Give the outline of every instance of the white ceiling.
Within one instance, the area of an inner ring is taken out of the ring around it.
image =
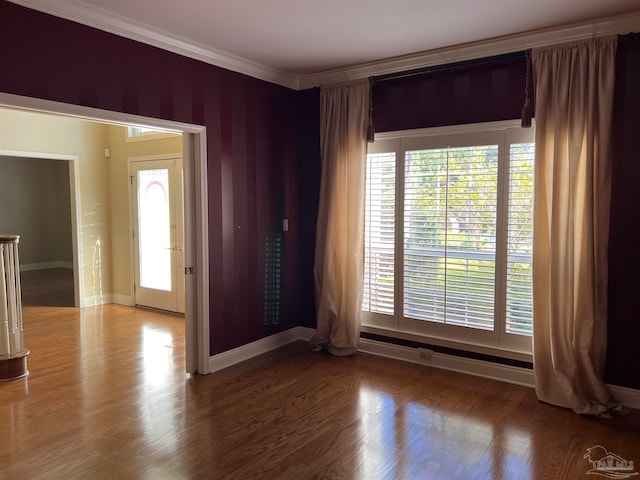
[[[640,0],[12,0],[18,3],[110,31],[121,34],[127,29],[131,38],[145,34],[167,43],[173,43],[210,57],[227,58],[231,63],[238,62],[286,76],[306,76],[420,52],[427,52],[463,44],[472,44],[492,39],[577,24],[583,24],[606,18],[640,13]]]

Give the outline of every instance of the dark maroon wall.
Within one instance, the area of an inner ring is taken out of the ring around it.
[[[31,10],[0,0],[0,91],[8,93],[206,126],[208,155],[211,355],[300,324],[297,297],[299,262],[298,153],[297,92],[193,60],[149,46]],[[265,291],[265,276],[279,276],[281,283],[279,291]],[[281,220],[290,217],[291,232],[281,233]],[[270,242],[279,235],[282,243],[277,253]],[[270,318],[265,322],[265,303],[269,303]]]
[[[519,118],[524,100],[524,81],[526,74],[526,62],[523,56],[498,57],[488,62],[429,73],[373,83],[373,118],[375,130],[380,132],[504,120]]]
[[[609,260],[609,308],[607,364],[605,378],[608,383],[639,389],[640,385],[639,351],[640,347],[640,316],[638,302],[640,295],[640,196],[640,34],[619,37],[616,64],[616,91],[614,111],[614,126],[611,213]]]

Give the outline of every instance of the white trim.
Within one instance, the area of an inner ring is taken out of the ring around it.
[[[640,409],[640,390],[620,386],[610,385],[608,384],[612,394],[614,397],[625,405],[635,409]]]
[[[177,133],[186,132],[199,134],[206,130],[204,126],[131,114],[60,102],[0,92],[0,107],[9,108],[14,110],[48,114],[74,118],[121,126],[127,126],[132,124]],[[47,154],[40,153],[41,157],[35,158],[52,158],[46,156]],[[69,159],[77,157],[69,155],[64,156],[58,155]]]
[[[79,220],[83,217],[81,216],[80,183],[79,156],[75,155],[73,159],[69,161],[70,194],[71,206],[72,247],[74,278],[74,306],[81,306],[81,300],[84,290],[84,273],[80,259],[80,247],[83,243],[83,232],[79,225]]]
[[[112,303],[125,306],[134,306],[134,304],[130,295],[125,295],[113,293],[112,295],[111,293],[111,299]]]
[[[518,351],[465,342],[432,336],[421,335],[416,333],[404,332],[393,329],[388,329],[376,326],[366,325],[361,325],[361,331],[367,333],[425,344],[465,351],[490,356],[532,363],[532,354]]]
[[[188,163],[193,171],[195,183],[192,205],[193,211],[185,212],[186,216],[192,215],[197,220],[191,230],[185,228],[185,248],[193,249],[196,265],[200,267],[195,269],[195,282],[189,283],[191,291],[189,297],[194,304],[187,313],[186,325],[192,325],[195,332],[194,344],[185,344],[187,355],[196,347],[198,358],[198,372],[202,374],[209,373],[209,314],[208,209],[206,134],[206,127],[178,122],[151,118],[46,100],[3,93],[0,92],[0,107],[9,108],[15,110],[64,116],[125,126],[130,124],[148,126],[177,132],[188,133],[188,137],[193,139],[194,148],[190,150],[192,155],[188,157],[188,152],[184,151],[185,168]],[[104,301],[104,296],[97,300],[93,297],[78,298],[81,308],[85,301]],[[78,187],[77,168],[74,168],[75,182],[72,178],[72,189]],[[82,271],[74,264],[79,275],[74,276],[81,282]],[[77,157],[68,156],[75,160],[71,164],[77,164]],[[79,204],[74,211],[79,215]],[[72,225],[76,225],[72,214]]]
[[[9,0],[17,4],[156,47],[190,58],[269,82],[298,90],[392,73],[515,52],[527,49],[612,34],[621,34],[640,30],[640,14],[631,14],[565,26],[516,34],[410,54],[344,68],[300,75],[281,71],[171,34],[125,17],[111,13],[101,8],[71,1],[31,0]]]
[[[0,156],[4,156],[26,158],[40,159],[59,160],[63,160],[70,161],[79,159],[77,155],[73,155],[54,153],[40,152],[17,150],[4,149],[0,149]],[[4,106],[2,104],[2,100],[1,96],[5,94],[0,93],[0,106]]]
[[[433,66],[441,65],[516,52],[532,48],[547,46],[599,36],[627,33],[640,30],[640,14],[637,13],[561,27],[517,34],[433,50],[357,65],[350,67],[300,76],[297,89],[304,89],[325,85]]]
[[[393,359],[403,360],[409,362],[473,375],[514,384],[530,387],[535,387],[533,370],[525,368],[505,365],[486,361],[466,358],[442,353],[434,352],[430,361],[420,359],[418,349],[367,339],[360,338],[358,351]]]
[[[107,11],[101,8],[80,3],[60,0],[53,2],[49,0],[11,0],[12,2],[35,10],[66,19],[113,34],[172,52],[190,58],[265,81],[296,89],[298,82],[298,77],[272,68],[190,40],[173,35],[140,22]]]
[[[314,330],[304,327],[295,327],[285,331],[269,336],[239,347],[220,353],[209,358],[209,368],[211,372],[215,372],[250,359],[257,356],[271,351],[298,340],[308,341],[313,334]]]
[[[455,135],[484,132],[492,132],[521,127],[521,119],[484,122],[475,123],[422,128],[375,133],[375,141],[382,140],[388,140],[402,138],[429,137],[435,137],[445,135]],[[532,119],[532,128],[535,128],[535,119]]]
[[[26,271],[45,270],[43,269],[60,268],[73,269],[73,262],[63,261],[53,261],[51,262],[46,262],[27,264],[20,264],[20,271],[22,272]]]
[[[197,299],[203,299],[195,302],[195,316],[197,320],[193,329],[196,335],[198,373],[207,374],[211,372],[209,368],[210,344],[209,285],[209,233],[208,198],[208,165],[206,159],[207,143],[204,128],[200,135],[184,135],[185,143],[188,138],[191,144],[190,150],[196,162],[184,162],[183,166],[193,180],[193,188],[192,193],[189,197],[194,203],[191,213],[195,213],[192,217],[185,212],[185,217],[189,217],[190,221],[185,223],[185,267],[187,267],[187,251],[191,252],[190,257],[193,262],[190,266],[194,268],[193,276],[195,284],[190,293]],[[186,242],[190,236],[193,242]],[[185,300],[189,298],[185,290]],[[190,232],[188,238],[186,232]]]
[[[82,297],[80,305],[81,308],[97,306],[113,303],[112,294],[98,294],[98,295]]]
[[[127,183],[127,209],[128,219],[129,255],[129,280],[130,278],[129,287],[129,295],[132,306],[135,306],[135,288],[136,290],[135,281],[135,249],[134,244],[135,240],[133,237],[134,233],[134,222],[135,224],[133,209],[132,188],[131,167],[130,162],[127,166],[127,175],[129,175],[129,180]],[[189,372],[191,371],[187,366],[186,370]],[[185,352],[189,351],[185,347]]]

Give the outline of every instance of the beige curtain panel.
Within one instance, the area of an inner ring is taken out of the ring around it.
[[[595,39],[547,48],[533,49],[532,54],[536,99],[535,110],[536,124],[535,193],[533,259],[534,307],[534,366],[537,396],[541,400],[555,405],[572,408],[576,413],[607,416],[612,412],[625,413],[625,408],[613,398],[603,379],[607,344],[607,258],[610,202],[611,138],[616,42],[616,37]]]
[[[361,309],[363,286],[363,259],[365,172],[369,99],[369,81],[352,85],[321,89],[321,158],[322,166],[320,200],[317,227],[314,273],[317,309],[317,329],[311,343],[314,350],[326,349],[334,355],[349,355],[356,352],[360,333]]]

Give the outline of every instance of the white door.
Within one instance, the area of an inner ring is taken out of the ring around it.
[[[135,161],[131,163],[134,260],[134,290],[135,304],[175,312],[184,313],[184,246],[182,158],[170,160],[155,160]]]

